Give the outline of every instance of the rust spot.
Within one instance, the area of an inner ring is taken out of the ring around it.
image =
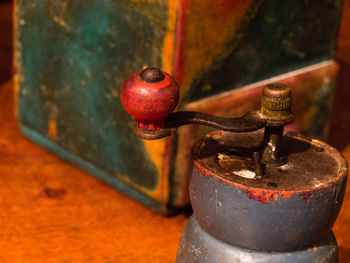
[[[45,196],[51,199],[59,199],[59,200],[63,199],[66,194],[66,190],[65,189],[61,189],[57,188],[59,189],[49,188],[44,188],[44,192]]]
[[[272,191],[260,189],[252,189],[250,190],[246,189],[245,192],[247,193],[247,197],[250,199],[267,204],[268,203],[272,200],[277,200],[279,197],[283,199],[288,199],[294,193],[286,192],[288,193],[284,193],[279,191]]]
[[[304,200],[309,201],[312,195],[312,193],[311,192],[307,192],[307,193],[302,194]]]
[[[267,203],[272,199],[274,199],[274,194],[272,193],[268,193],[262,190],[249,190],[245,193],[247,193],[248,198],[256,201],[261,202],[266,204]]]

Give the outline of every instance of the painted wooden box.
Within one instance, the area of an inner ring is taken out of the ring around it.
[[[146,66],[156,66],[174,75],[181,88],[181,101],[179,109],[197,110],[225,116],[238,116],[250,110],[258,108],[260,92],[263,85],[274,80],[291,85],[294,95],[294,110],[297,116],[296,124],[291,129],[301,130],[314,137],[323,137],[326,133],[337,66],[333,60],[342,5],[342,0],[297,1],[293,0],[219,0],[215,1],[187,0],[83,0],[76,1],[60,0],[17,0],[15,4],[15,21],[16,43],[15,49],[17,109],[21,130],[25,136],[137,200],[157,211],[165,213],[174,208],[188,204],[187,184],[191,169],[191,144],[209,130],[199,127],[182,127],[174,137],[156,141],[144,141],[136,137],[133,131],[133,119],[122,109],[119,94],[122,83],[129,74]]]

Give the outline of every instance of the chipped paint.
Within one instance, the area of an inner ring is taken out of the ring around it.
[[[307,193],[302,194],[302,196],[304,200],[309,201],[311,199],[312,195],[312,193],[311,192],[307,192]]]
[[[48,123],[48,135],[51,139],[56,140],[57,138],[57,124],[56,120],[49,120]]]
[[[289,199],[294,193],[291,191],[284,192],[280,191],[273,191],[262,189],[256,189],[258,188],[251,189],[246,188],[246,189],[242,190],[246,192],[248,198],[253,200],[267,204],[268,203],[272,200],[278,200],[279,198],[284,199]]]
[[[252,171],[244,169],[239,171],[234,171],[234,175],[235,174],[241,177],[249,179],[255,179],[256,177],[256,173]]]

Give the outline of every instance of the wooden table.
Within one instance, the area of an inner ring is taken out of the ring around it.
[[[170,218],[154,214],[147,208],[132,200],[87,174],[77,169],[24,138],[19,132],[13,112],[12,83],[8,82],[0,87],[0,220],[0,262],[133,262],[174,262],[177,248],[181,233],[187,219],[183,214]]]

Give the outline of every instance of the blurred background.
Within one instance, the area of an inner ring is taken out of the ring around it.
[[[13,38],[12,31],[12,5],[11,1],[6,1],[2,0],[0,3],[1,8],[0,9],[0,30],[1,34],[0,39],[0,68],[1,66],[0,74],[0,78],[1,84],[11,79],[12,73],[12,45],[13,41],[12,36]]]
[[[17,123],[13,116],[13,101],[12,74],[14,70],[12,66],[13,47],[12,14],[13,9],[11,1],[0,1],[0,97],[0,104],[2,115],[0,122],[0,178],[2,175],[0,191],[0,225],[8,225],[7,229],[0,230],[0,262],[22,262],[29,257],[34,262],[42,262],[39,258],[46,255],[51,258],[48,262],[58,262],[55,258],[69,259],[74,258],[73,262],[101,262],[102,254],[106,258],[105,262],[118,258],[119,262],[173,262],[181,232],[186,220],[185,215],[179,215],[170,219],[155,215],[142,206],[100,183],[96,180],[69,166],[64,162],[50,155],[46,151],[23,139],[19,133]],[[350,0],[345,0],[338,40],[336,59],[340,67],[332,114],[329,137],[327,141],[341,151],[349,162],[350,158]],[[350,262],[350,198],[348,186],[344,204],[334,229],[339,244],[340,262]],[[12,174],[23,173],[27,175],[29,184],[31,180],[36,180],[41,187],[35,195],[29,190],[23,190],[27,183],[12,179]],[[39,202],[36,208],[29,207],[35,199],[24,201],[31,194],[39,199],[43,197],[68,203],[43,204]],[[68,188],[63,187],[60,177],[70,173],[71,181],[67,181]],[[40,170],[43,163],[53,164],[45,172]],[[117,240],[110,235],[111,229],[120,235]],[[111,204],[113,200],[120,204],[112,209]],[[55,213],[52,209],[61,213],[68,213],[66,217]],[[131,222],[120,229],[114,227],[123,225],[126,221]],[[78,193],[84,186],[84,190],[87,196]],[[80,182],[80,186],[75,186],[74,180]],[[145,221],[154,221],[145,227]],[[66,242],[71,242],[69,247],[64,246]],[[23,150],[31,153],[24,156]],[[168,246],[163,249],[156,249],[164,245]],[[59,221],[55,225],[56,215]],[[71,192],[76,194],[69,198]],[[98,183],[98,188],[92,187]],[[122,210],[124,215],[119,215]]]

